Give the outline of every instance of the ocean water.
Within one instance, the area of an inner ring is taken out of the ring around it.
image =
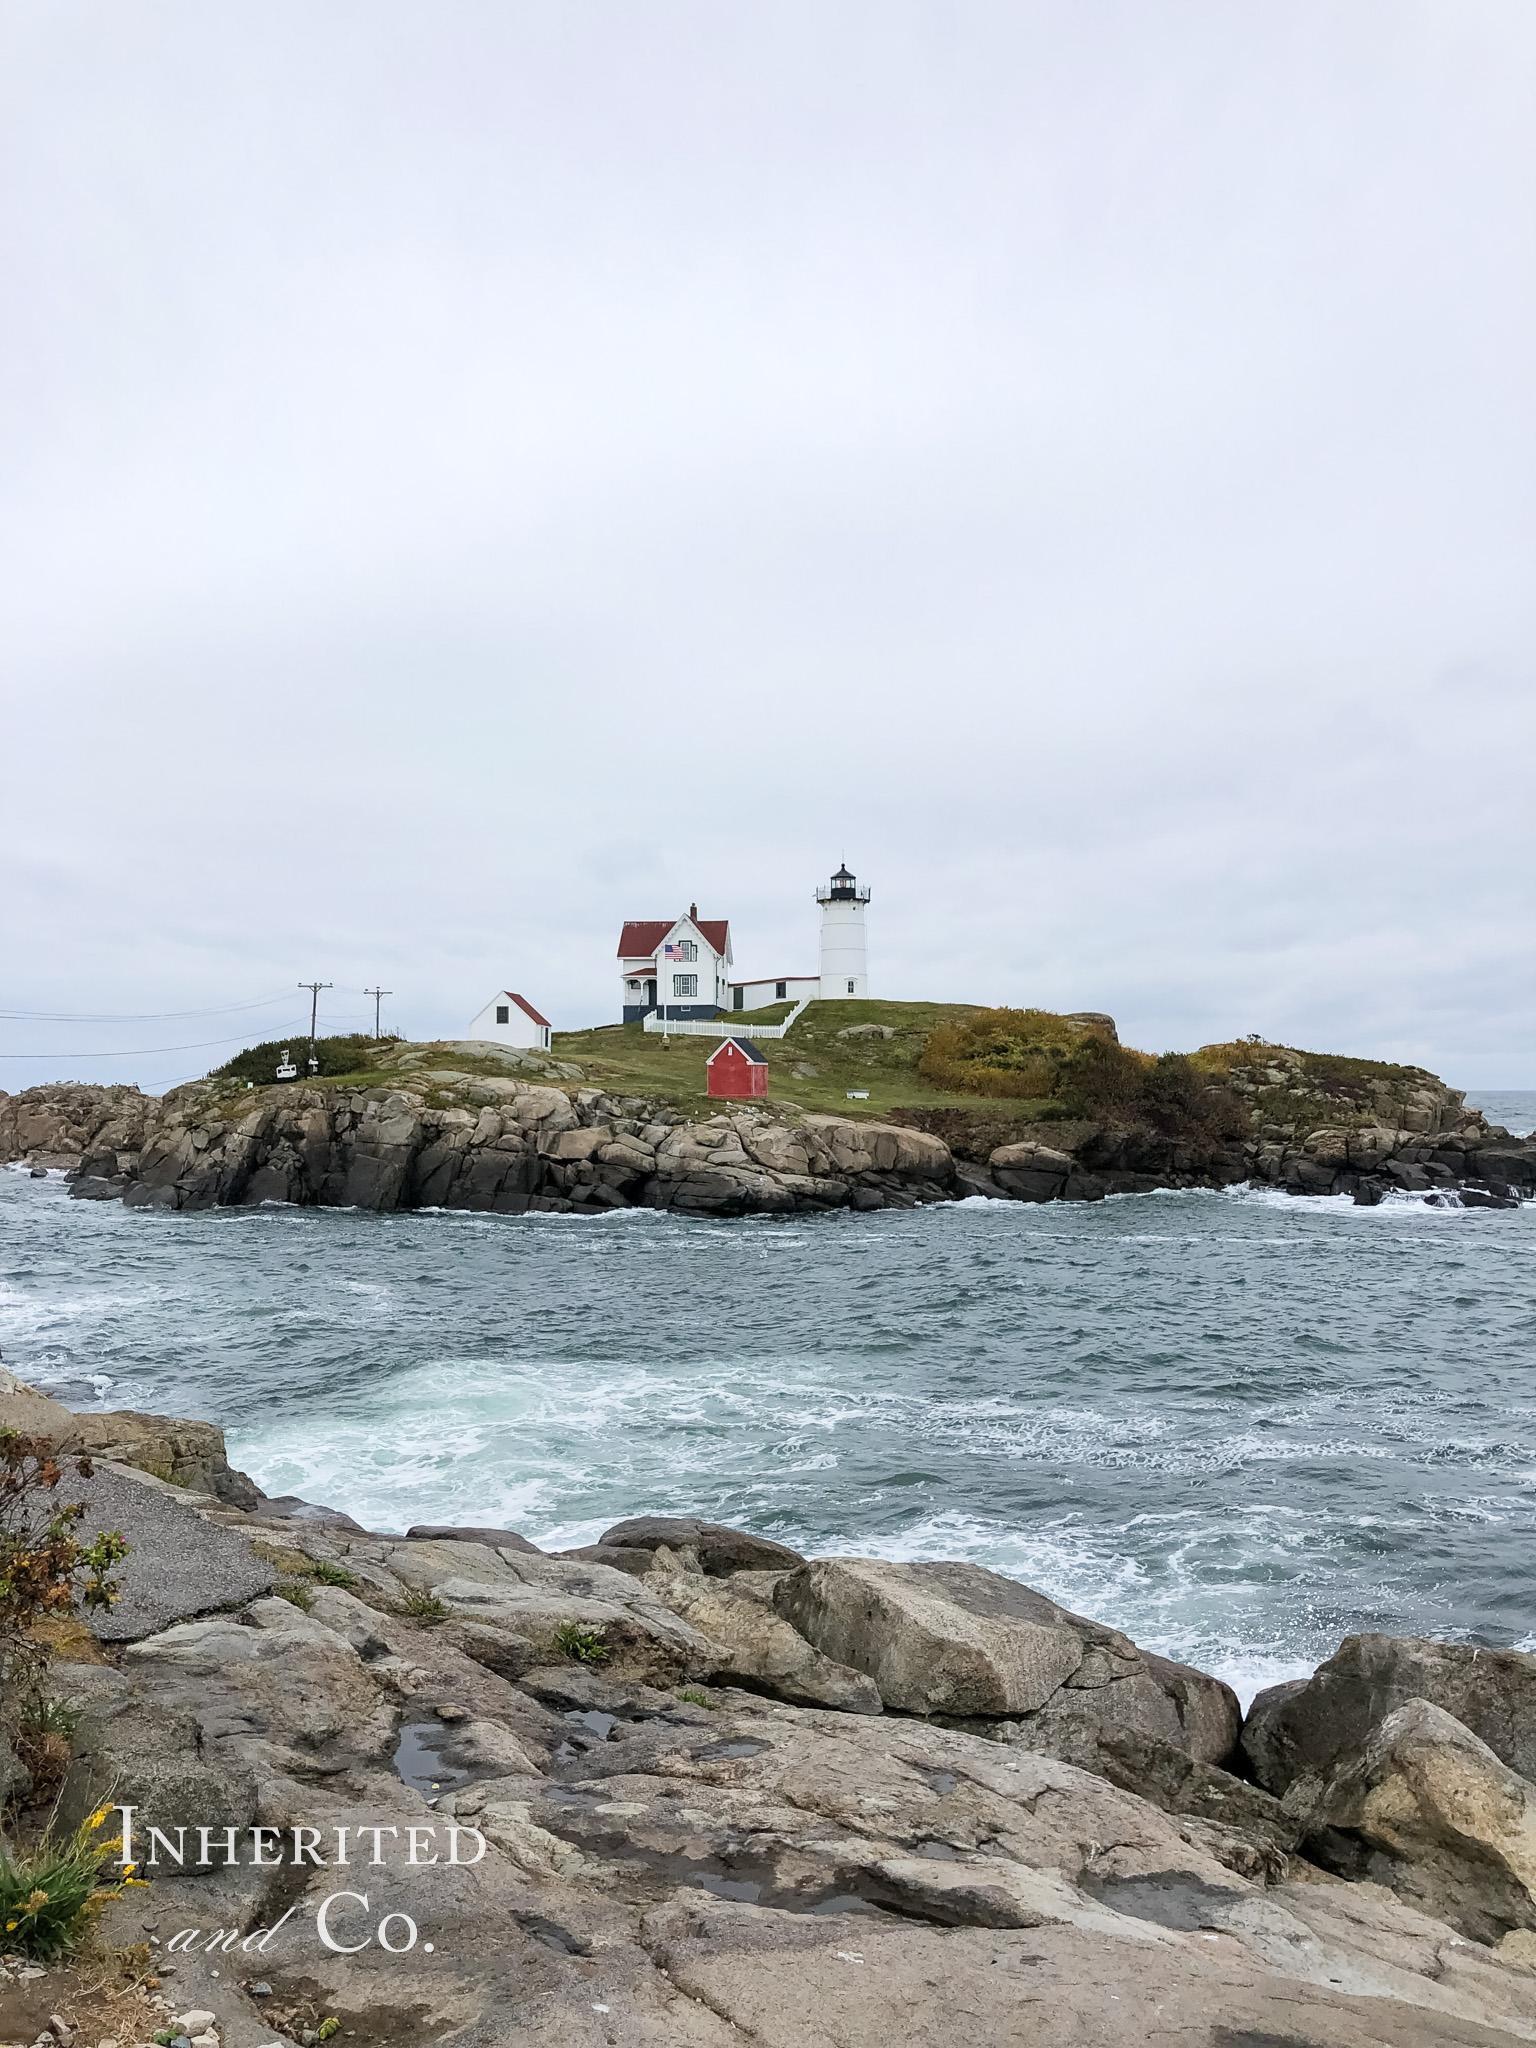
[[[547,1547],[574,1546],[635,1512],[693,1513],[746,1525],[811,1552],[971,1559],[1016,1576],[1156,1649],[1222,1674],[1242,1692],[1313,1668],[1349,1632],[1375,1629],[1536,1648],[1536,1204],[1517,1212],[1438,1210],[1405,1198],[1371,1209],[1245,1190],[1120,1197],[1093,1206],[965,1204],[864,1216],[707,1223],[636,1211],[595,1219],[259,1209],[178,1216],[69,1201],[62,1181],[0,1172],[0,1342],[7,1366],[73,1403],[207,1417],[226,1426],[231,1457],[273,1494],[294,1491],[387,1530],[426,1520],[511,1525]]]

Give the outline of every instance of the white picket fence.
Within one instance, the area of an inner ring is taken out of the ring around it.
[[[652,1014],[643,1019],[643,1031],[660,1035],[687,1035],[721,1038],[731,1036],[747,1036],[754,1040],[783,1039],[813,998],[804,998],[797,1002],[780,1024],[765,1026],[753,1026],[741,1021],[731,1022],[729,1017],[708,1021],[691,1020],[665,1021]]]

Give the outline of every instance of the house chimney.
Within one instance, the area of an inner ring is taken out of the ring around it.
[[[697,904],[691,902],[689,912],[690,919],[697,922]]]

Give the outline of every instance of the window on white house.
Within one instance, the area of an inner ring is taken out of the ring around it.
[[[638,992],[641,983],[637,980],[631,979],[628,983],[628,988],[632,991]]]
[[[698,955],[696,942],[684,940],[678,944],[676,950],[679,957],[690,962],[696,960]]]
[[[496,1007],[496,1024],[505,1026],[510,1020],[509,1006],[500,1005]]]
[[[777,999],[782,999],[786,997],[787,991],[787,986],[784,980],[776,983],[775,987]]]
[[[851,978],[847,983],[847,993],[852,996],[856,991],[856,982]]]
[[[697,975],[689,975],[675,974],[673,978],[673,991],[675,998],[696,997],[698,979]]]

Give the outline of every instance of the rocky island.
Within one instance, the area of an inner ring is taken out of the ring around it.
[[[728,1216],[881,1209],[976,1197],[1007,1201],[1094,1201],[1113,1194],[1246,1183],[1373,1204],[1398,1191],[1467,1206],[1512,1207],[1536,1192],[1536,1141],[1511,1138],[1430,1073],[1249,1043],[1133,1066],[1108,1018],[1048,1020],[1086,1033],[1099,1066],[1040,1058],[1027,1086],[1062,1090],[1034,1101],[923,1090],[921,1058],[899,1065],[898,1027],[871,1021],[821,1028],[848,1077],[894,1076],[885,1114],[835,1112],[788,1102],[713,1105],[686,1088],[647,1094],[626,1091],[624,1069],[611,1053],[582,1065],[479,1042],[377,1046],[364,1074],[254,1086],[234,1068],[151,1098],[132,1088],[60,1084],[0,1097],[0,1160],[67,1170],[76,1196],[179,1211],[274,1201],[380,1210],[439,1208],[596,1215],[630,1206]],[[677,1055],[703,1064],[699,1039]],[[798,1054],[784,1072],[816,1074]]]
[[[0,1749],[12,1814],[72,1827],[106,1801],[126,1810],[145,1889],[106,1908],[100,1939],[140,1958],[142,2010],[216,2048],[278,2043],[447,2041],[524,2048],[871,2048],[1050,2043],[1203,2048],[1429,2048],[1536,2038],[1536,1658],[1515,1651],[1368,1635],[1350,1637],[1314,1675],[1260,1694],[1245,1718],[1229,1688],[1015,1582],[967,1564],[802,1556],[772,1537],[682,1517],[622,1521],[585,1549],[549,1556],[516,1531],[467,1527],[369,1531],[323,1506],[268,1499],[229,1463],[212,1425],[130,1414],[77,1416],[7,1378],[0,1421],[95,1451],[83,1493],[91,1526],[120,1526],[132,1546],[113,1609],[57,1631],[49,1687],[77,1721],[39,1783],[13,1748]]]

